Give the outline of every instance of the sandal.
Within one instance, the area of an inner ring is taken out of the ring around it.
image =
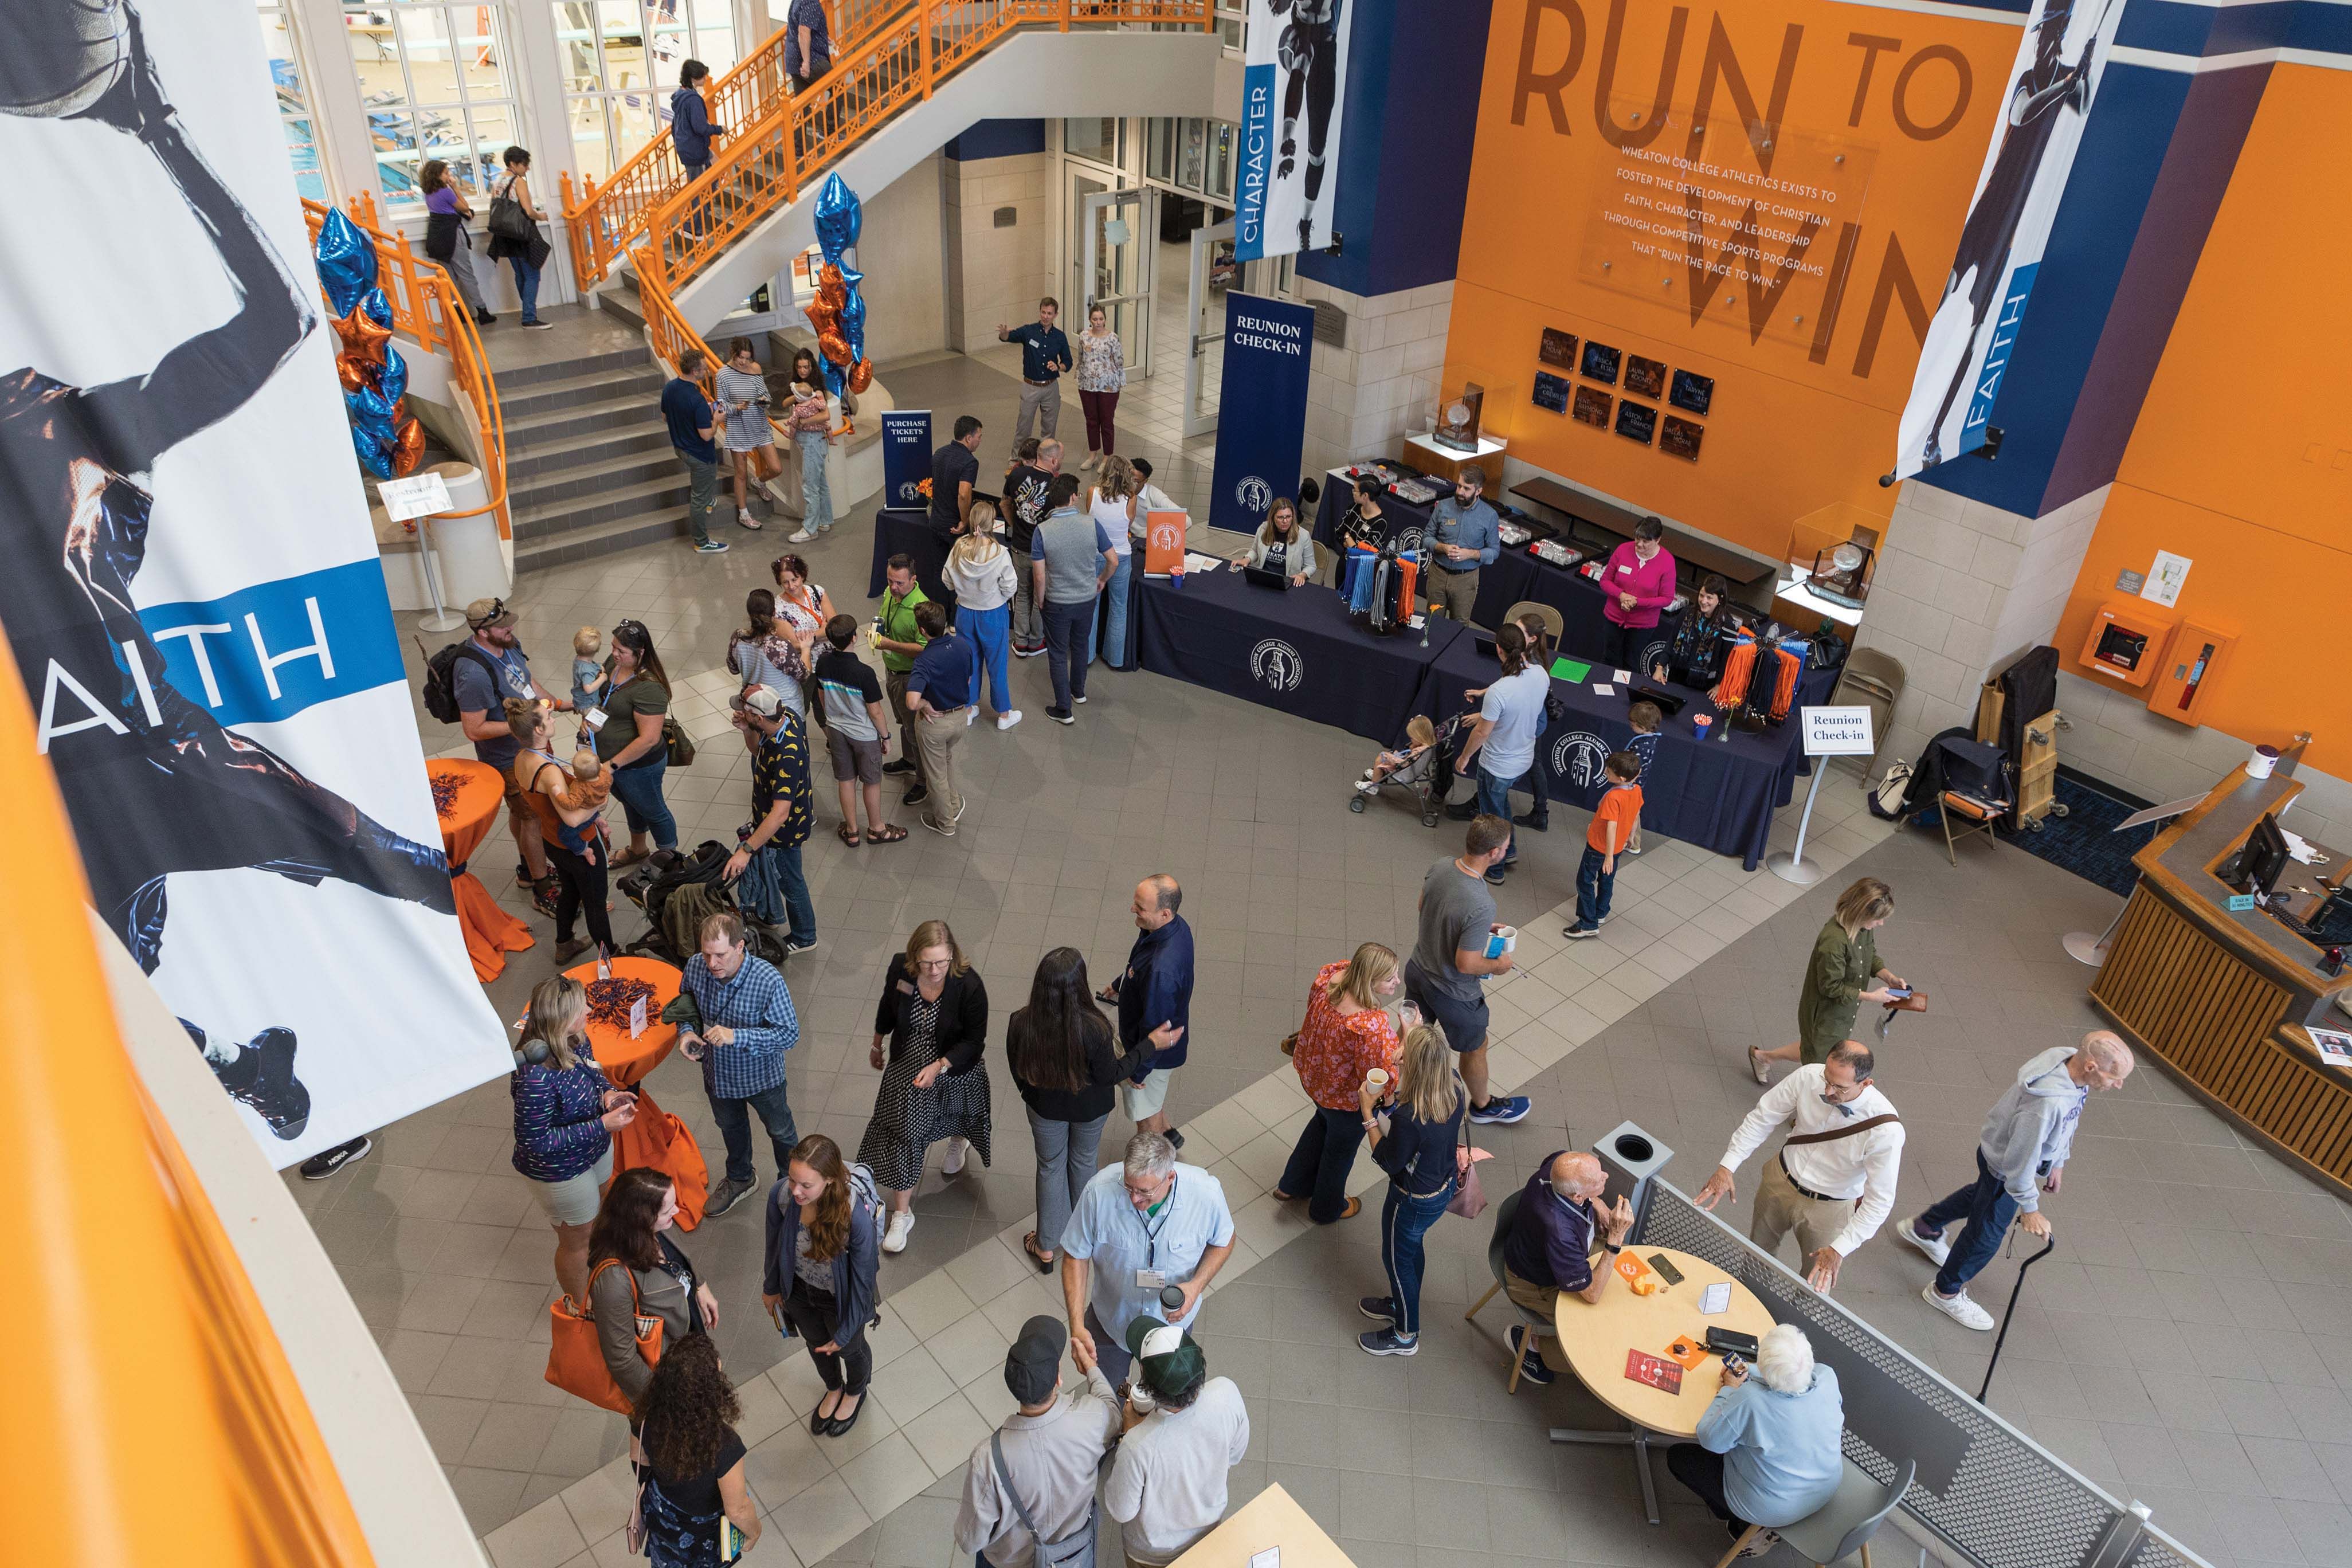
[[[652,851],[631,848],[620,851],[612,858],[611,869],[617,870],[650,858]]]
[[[908,837],[908,830],[896,825],[886,825],[880,827],[870,830],[866,837],[869,844],[887,844],[900,842]]]
[[[845,822],[837,828],[837,836],[845,846],[852,847],[859,847],[861,840],[859,830],[855,826]]]
[[[1038,1233],[1032,1231],[1025,1234],[1022,1244],[1023,1249],[1041,1274],[1050,1274],[1055,1267],[1055,1261],[1049,1256],[1042,1254],[1035,1246]]]

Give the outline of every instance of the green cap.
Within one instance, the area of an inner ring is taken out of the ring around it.
[[[1130,1321],[1126,1335],[1127,1349],[1137,1361],[1139,1378],[1157,1397],[1185,1394],[1198,1385],[1206,1373],[1205,1355],[1187,1331],[1150,1316],[1139,1316]]]

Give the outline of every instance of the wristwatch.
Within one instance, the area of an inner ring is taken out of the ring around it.
[[[1604,1239],[1602,1244],[1604,1250],[1613,1255],[1622,1253],[1623,1247],[1622,1244],[1609,1242]]]

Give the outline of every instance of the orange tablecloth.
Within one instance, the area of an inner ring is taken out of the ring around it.
[[[641,1082],[677,1045],[677,1027],[659,1022],[658,1014],[679,993],[679,971],[667,963],[647,957],[616,956],[609,963],[614,977],[640,980],[655,987],[646,1004],[647,1026],[633,1039],[625,1023],[616,1026],[591,1018],[588,1026],[591,1046],[599,1065],[616,1086],[635,1088],[639,1107],[633,1121],[615,1134],[615,1171],[649,1165],[668,1173],[676,1184],[679,1205],[678,1227],[691,1231],[703,1215],[709,1184],[706,1161],[689,1130],[675,1115],[662,1110]],[[591,962],[565,972],[568,977],[585,986],[598,978],[596,963]]]
[[[450,868],[457,910],[469,955],[479,981],[488,982],[503,973],[506,952],[530,949],[536,942],[528,925],[498,904],[485,885],[467,868],[470,856],[478,849],[500,816],[504,788],[499,770],[476,760],[437,759],[427,762],[428,778],[456,780],[458,788],[447,809],[439,814],[439,824]]]

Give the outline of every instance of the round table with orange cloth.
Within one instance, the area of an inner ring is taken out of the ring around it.
[[[506,952],[529,949],[536,943],[529,925],[498,904],[485,885],[467,867],[470,857],[481,845],[501,816],[505,775],[493,765],[469,759],[434,759],[425,763],[429,779],[434,783],[439,825],[449,865],[457,916],[478,979],[486,983],[503,973]],[[448,805],[439,805],[446,794]]]
[[[676,967],[653,958],[617,955],[608,962],[613,978],[642,981],[654,988],[646,1004],[646,1028],[633,1038],[625,1018],[616,1024],[590,1017],[586,1027],[597,1064],[616,1086],[634,1089],[638,1101],[636,1117],[615,1134],[614,1171],[647,1165],[668,1173],[676,1184],[679,1206],[677,1223],[680,1229],[693,1230],[703,1215],[709,1184],[707,1163],[692,1133],[677,1117],[660,1109],[641,1081],[667,1057],[677,1042],[677,1027],[660,1021],[659,1013],[678,994],[681,975]],[[598,979],[598,964],[593,961],[565,972],[566,977],[589,987]]]

